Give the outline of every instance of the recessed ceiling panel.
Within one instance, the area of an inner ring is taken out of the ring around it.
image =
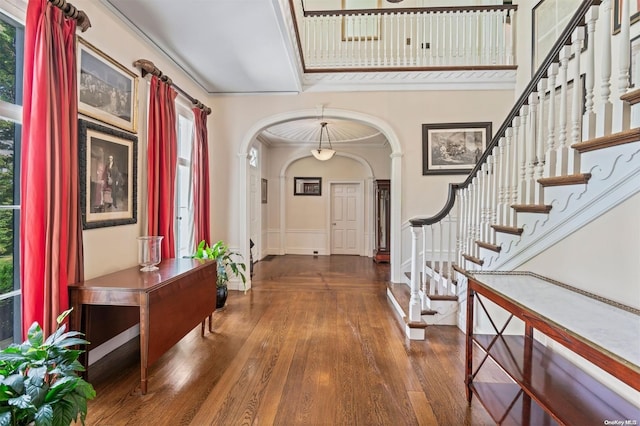
[[[291,55],[292,50],[278,18],[277,1],[261,0],[103,0],[119,12],[129,24],[145,35],[172,59],[209,93],[299,92],[300,80]]]

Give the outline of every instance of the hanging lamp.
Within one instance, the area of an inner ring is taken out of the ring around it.
[[[321,125],[318,148],[311,150],[312,155],[317,159],[321,161],[326,161],[330,159],[334,156],[335,152],[332,148],[328,128],[326,127],[328,123],[323,121],[319,124]],[[323,134],[326,131],[326,135],[329,146],[329,148],[322,148]]]

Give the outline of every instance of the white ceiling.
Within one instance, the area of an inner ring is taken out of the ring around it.
[[[102,0],[130,26],[153,43],[185,71],[196,82],[210,94],[221,93],[300,92],[300,77],[295,66],[294,48],[285,30],[278,0]]]
[[[209,94],[232,93],[268,93],[301,92],[303,76],[297,65],[297,49],[287,31],[278,0],[101,0],[141,36],[152,42]],[[270,146],[313,144],[318,142],[320,125],[318,120],[293,120],[267,129],[258,136],[259,140]],[[365,125],[333,118],[328,125],[332,142],[338,145],[356,144],[362,146],[385,147],[387,139],[375,129]]]

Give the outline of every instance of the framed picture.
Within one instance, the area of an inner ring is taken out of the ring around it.
[[[87,229],[137,223],[137,136],[130,133],[104,126],[88,121],[79,119],[79,144],[80,198],[83,222],[83,229]]]
[[[422,124],[423,160],[423,175],[440,174],[465,174],[470,172],[484,152],[488,142],[491,138],[492,126],[491,122],[480,122],[476,123]]]
[[[621,27],[622,15],[621,0],[613,0],[613,33],[615,34],[619,32]],[[640,0],[624,0],[629,2],[630,13],[629,13],[631,24],[632,24],[640,20]]]
[[[78,107],[80,113],[131,132],[137,133],[137,75],[123,66],[78,36],[77,73],[79,102]]]
[[[318,177],[294,177],[294,195],[300,195],[321,196],[322,190],[322,178]]]
[[[546,0],[542,0],[536,4],[532,10],[532,60],[531,64],[533,76],[546,57],[580,4],[580,1]]]
[[[366,15],[351,15],[343,16],[342,25],[342,37],[343,41],[351,41],[378,40],[380,37],[381,19],[381,15],[376,15],[372,14]],[[342,0],[342,10],[376,9],[380,8],[380,0]]]
[[[268,182],[267,179],[262,178],[261,181],[261,200],[262,204],[267,204],[267,186]]]

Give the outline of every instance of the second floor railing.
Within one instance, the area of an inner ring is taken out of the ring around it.
[[[313,11],[303,11],[298,7],[295,12],[300,43],[306,69],[335,69],[342,70],[365,69],[406,69],[448,67],[473,68],[508,66],[514,66],[512,22],[517,6],[513,5],[410,8]]]

